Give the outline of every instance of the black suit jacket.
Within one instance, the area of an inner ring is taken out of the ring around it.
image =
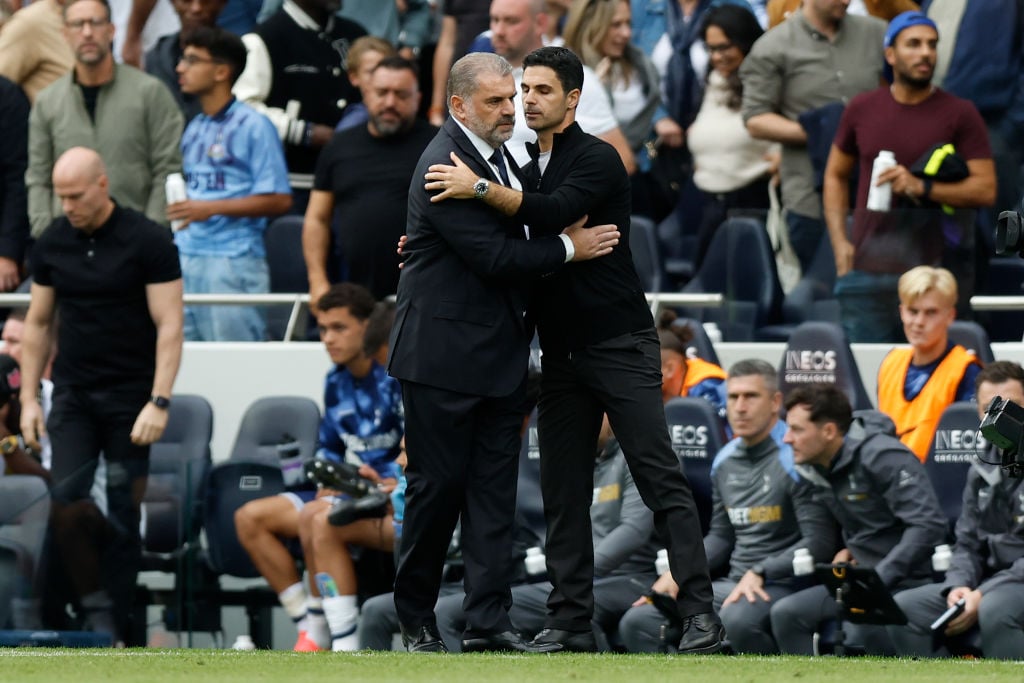
[[[535,161],[523,169],[528,181],[516,218],[529,225],[532,235],[540,236],[556,232],[584,215],[588,216],[587,225],[615,224],[622,234],[619,243],[608,256],[578,263],[543,280],[537,286],[531,305],[545,353],[564,353],[626,334],[652,328],[653,322],[640,279],[636,272],[629,246],[631,203],[630,181],[619,156],[612,146],[582,131],[575,122],[563,132],[555,135],[550,160],[542,177]],[[527,144],[532,156],[536,159],[537,146]]]
[[[526,241],[521,219],[502,216],[479,200],[452,200],[431,204],[423,179],[430,164],[449,163],[452,150],[480,176],[498,179],[457,124],[449,118],[421,156],[409,188],[406,255],[398,286],[396,317],[390,341],[389,372],[393,377],[467,394],[492,397],[508,396],[518,388],[526,373],[530,335],[524,320],[529,285],[537,276],[557,270],[565,260],[565,248],[555,234]]]

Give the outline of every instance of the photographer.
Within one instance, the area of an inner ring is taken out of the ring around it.
[[[317,459],[328,461],[341,473],[346,460],[360,463],[363,472],[380,481],[397,478],[396,459],[404,429],[404,418],[399,385],[364,349],[364,339],[376,301],[367,289],[351,283],[333,285],[317,302],[317,319],[322,341],[335,366],[326,377],[324,398],[325,412],[319,429]],[[310,590],[308,594],[302,583],[293,556],[283,540],[300,538],[300,517],[314,515],[317,510],[326,511],[336,503],[333,490],[321,489],[296,491],[254,500],[239,508],[234,517],[238,539],[297,626],[299,634],[294,650],[311,651],[331,648],[331,639],[318,590],[313,584],[313,571],[309,572]],[[355,590],[344,596],[346,618],[354,628],[357,612]],[[340,478],[350,481],[354,479],[343,472]],[[355,648],[354,634],[348,642]]]
[[[945,656],[979,648],[986,658],[1019,659],[1024,653],[1024,490],[1024,479],[1010,478],[997,466],[975,460],[971,466],[964,492],[962,512],[955,529],[956,541],[950,566],[943,581],[897,594],[896,601],[908,617],[908,625],[887,627],[899,655],[928,657]],[[1024,407],[1024,368],[1015,362],[997,361],[987,366],[976,378],[979,418],[994,397],[999,396]],[[961,599],[965,602],[963,612],[951,620],[935,642],[929,626],[932,622]],[[990,462],[998,461],[996,449],[991,446],[983,457]]]

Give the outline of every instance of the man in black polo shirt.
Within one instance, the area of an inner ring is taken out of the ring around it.
[[[140,557],[139,513],[148,471],[149,446],[165,431],[170,396],[181,356],[183,311],[181,275],[177,252],[168,230],[135,211],[120,207],[110,199],[105,166],[96,151],[76,146],[63,154],[53,168],[53,186],[65,215],[54,220],[38,239],[33,253],[34,277],[22,341],[21,433],[34,449],[45,431],[39,397],[40,378],[55,337],[55,313],[61,318],[56,334],[59,351],[51,374],[55,386],[48,426],[52,449],[52,491],[55,507],[88,499],[100,452],[107,463],[108,540],[95,572],[87,566],[71,567],[71,578],[86,612],[114,610],[116,639],[125,634]]]
[[[640,495],[653,512],[656,531],[668,547],[671,572],[680,589],[676,604],[686,624],[678,652],[701,655],[721,651],[724,629],[712,606],[713,597],[699,521],[691,490],[671,447],[662,404],[660,347],[646,300],[628,248],[630,213],[630,181],[614,147],[582,131],[574,119],[584,75],[580,59],[565,47],[545,47],[532,51],[524,60],[522,95],[527,124],[538,134],[538,145],[526,144],[533,160],[525,169],[524,193],[482,179],[453,155],[456,166],[431,165],[426,190],[443,190],[430,201],[474,197],[529,226],[531,238],[550,234],[586,214],[589,225],[616,224],[624,237],[609,255],[564,268],[540,280],[527,310],[536,318],[542,351],[543,378],[538,409],[541,454],[541,474],[541,483],[547,527],[546,553],[548,573],[553,585],[545,625],[532,644],[584,651],[597,649],[590,626],[593,610],[593,552],[589,523],[593,460],[604,412],[619,441]]]

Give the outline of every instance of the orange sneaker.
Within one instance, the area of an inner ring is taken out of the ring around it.
[[[297,640],[293,648],[293,651],[298,652],[313,652],[325,650],[323,649],[311,638],[309,636],[306,630],[299,631]]]

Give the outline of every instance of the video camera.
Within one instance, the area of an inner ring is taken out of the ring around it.
[[[984,418],[979,428],[982,435],[999,450],[1001,456],[999,464],[1010,476],[1019,478],[1024,477],[1024,408],[1013,401],[995,396],[986,408]]]
[[[333,506],[328,514],[328,521],[334,526],[344,526],[360,519],[382,517],[387,513],[388,496],[379,489],[376,483],[360,475],[358,467],[346,462],[332,462],[317,458],[306,463],[305,472],[308,479],[319,487],[335,490],[347,494],[350,498],[341,498]]]

